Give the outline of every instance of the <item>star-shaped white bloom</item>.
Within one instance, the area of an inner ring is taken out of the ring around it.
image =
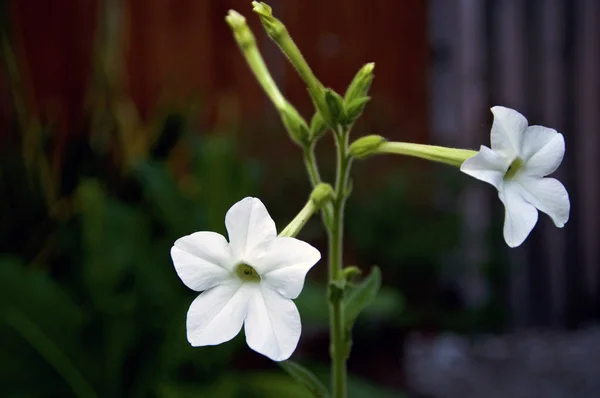
[[[478,179],[489,183],[498,189],[499,196],[505,207],[504,238],[510,247],[519,246],[527,237],[537,222],[539,210],[549,215],[557,227],[562,228],[569,219],[570,203],[568,194],[564,186],[557,179],[544,177],[554,172],[562,161],[565,149],[564,136],[553,129],[540,126],[529,126],[526,118],[517,111],[496,105],[491,110],[494,116],[491,132],[491,149],[483,145],[477,154],[464,162],[461,167],[462,171]]]
[[[301,322],[299,313],[293,301],[301,292],[306,274],[321,256],[319,251],[307,243],[291,237],[277,237],[276,227],[262,202],[256,198],[247,197],[233,205],[226,214],[225,223],[229,238],[229,243],[222,235],[212,232],[197,232],[177,240],[170,251],[177,274],[186,286],[196,291],[203,291],[192,303],[187,314],[187,337],[192,346],[216,345],[230,340],[239,333],[243,323],[248,346],[275,361],[281,361],[289,358],[297,346],[301,332]]]

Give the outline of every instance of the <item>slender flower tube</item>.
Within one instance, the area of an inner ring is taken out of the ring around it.
[[[387,141],[384,137],[377,135],[370,135],[359,138],[350,145],[349,152],[350,156],[361,159],[377,154],[393,154],[409,156],[447,164],[452,166],[459,167],[467,159],[477,154],[475,150],[462,149],[403,142],[397,142]]]
[[[230,340],[239,333],[243,324],[248,347],[276,361],[282,361],[289,358],[297,346],[301,332],[301,322],[299,313],[293,301],[301,292],[306,274],[321,257],[320,252],[307,243],[291,237],[277,237],[275,224],[261,201],[256,198],[248,197],[233,205],[226,214],[225,223],[229,238],[229,243],[220,233],[201,231],[178,239],[170,251],[177,274],[185,285],[194,291],[203,291],[192,303],[187,314],[187,338],[192,346],[217,345]]]
[[[494,118],[491,133],[491,149],[482,145],[480,151],[462,164],[461,171],[496,187],[500,199],[505,207],[504,239],[511,248],[521,245],[538,221],[538,210],[548,214],[557,227],[562,228],[569,219],[570,207],[569,197],[564,185],[554,178],[544,178],[556,170],[562,161],[565,149],[564,136],[553,129],[540,126],[529,126],[526,118],[517,111],[499,106],[491,108]]]

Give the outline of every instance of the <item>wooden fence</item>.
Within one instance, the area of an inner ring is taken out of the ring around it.
[[[431,84],[432,140],[444,144],[475,147],[482,143],[489,143],[490,106],[500,104],[518,109],[528,117],[530,123],[555,127],[565,135],[567,149],[565,159],[557,175],[566,185],[571,197],[571,219],[564,229],[556,229],[545,215],[540,215],[540,222],[528,242],[521,247],[510,251],[510,256],[515,264],[505,285],[506,302],[510,307],[514,327],[575,327],[600,318],[600,255],[599,251],[600,203],[600,53],[600,2],[593,0],[431,0],[430,5],[430,34],[433,53]],[[468,226],[465,236],[465,255],[470,265],[466,281],[481,281],[481,265],[495,254],[485,245],[484,234],[489,228],[488,219],[501,216],[499,201],[489,187],[478,184],[465,193],[464,210]],[[466,293],[473,295],[479,283],[466,284]]]

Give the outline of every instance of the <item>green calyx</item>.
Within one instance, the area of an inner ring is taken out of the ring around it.
[[[373,70],[374,72],[375,63],[367,63],[359,70],[350,84],[347,89],[344,98],[347,104],[352,101],[366,96],[373,80],[374,76]]]
[[[321,208],[326,202],[334,198],[334,191],[331,185],[326,183],[321,183],[316,185],[312,192],[310,196],[310,200],[314,202],[314,203],[317,208]]]
[[[369,135],[358,139],[351,144],[349,148],[349,155],[355,158],[362,159],[378,153],[379,148],[387,141],[384,137],[378,135]]]
[[[311,132],[306,122],[293,106],[286,101],[285,100],[285,105],[279,110],[282,121],[287,130],[290,137],[294,142],[303,147],[309,145],[311,137]]]
[[[507,170],[504,177],[505,180],[509,180],[514,178],[517,173],[521,170],[524,164],[524,160],[520,158],[516,158],[511,164]]]
[[[260,276],[256,270],[252,266],[242,263],[241,263],[236,266],[235,270],[235,274],[244,282],[250,282],[257,283],[261,280]]]

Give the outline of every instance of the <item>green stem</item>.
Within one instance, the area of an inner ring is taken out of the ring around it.
[[[314,151],[314,143],[303,147],[303,155],[304,161],[311,184],[313,188],[322,182],[319,171],[316,158]],[[322,217],[326,227],[330,225],[332,213],[332,207],[331,203],[327,203],[326,205],[322,207]]]
[[[309,200],[303,208],[289,224],[280,232],[279,237],[293,237],[297,236],[297,235],[312,216],[318,209],[318,208],[312,200]]]
[[[345,205],[350,165],[350,159],[347,154],[348,148],[348,132],[341,131],[336,135],[337,171],[335,187],[335,197],[333,205],[332,222],[328,231],[329,257],[329,283],[330,289],[338,289],[336,284],[342,277],[344,209]],[[346,361],[347,357],[344,324],[343,292],[330,292],[329,298],[330,302],[330,330],[332,369],[333,398],[346,398]]]

